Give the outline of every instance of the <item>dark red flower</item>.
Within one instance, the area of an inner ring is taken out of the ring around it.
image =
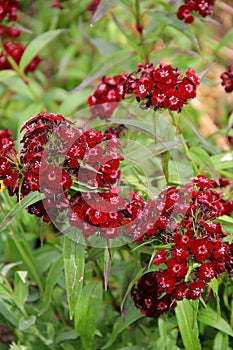
[[[233,67],[228,67],[228,69],[220,75],[221,81],[222,79],[221,85],[225,87],[225,91],[228,93],[231,93],[233,90]]]
[[[175,279],[179,280],[184,278],[188,270],[188,267],[186,261],[178,261],[174,258],[172,258],[168,260],[167,259],[166,264],[168,268],[169,273],[175,277]]]
[[[212,242],[207,240],[208,239],[200,238],[194,241],[191,246],[191,251],[193,254],[196,260],[199,262],[205,261],[205,260],[210,258],[212,256],[213,248],[213,244]]]
[[[169,250],[160,249],[156,254],[153,261],[154,265],[159,265],[165,262],[166,260],[167,255],[168,251]]]
[[[7,20],[10,21],[15,21],[17,20],[17,16],[16,12],[19,6],[19,2],[16,0],[0,0],[0,20],[2,20],[7,17]]]
[[[198,276],[199,280],[200,280],[207,283],[211,281],[210,280],[216,276],[216,272],[217,272],[215,268],[216,267],[214,262],[208,262],[206,263],[201,265],[199,269]]]
[[[188,290],[186,292],[186,298],[189,299],[195,300],[200,298],[204,288],[206,284],[204,282],[200,281],[198,282],[190,282],[188,286]]]

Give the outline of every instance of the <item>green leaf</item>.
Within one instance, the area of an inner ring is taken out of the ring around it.
[[[215,166],[216,169],[219,170],[228,169],[233,168],[233,152],[226,152],[228,153],[223,153],[212,156],[210,158],[212,162]]]
[[[20,345],[18,342],[17,345],[14,341],[10,346],[9,350],[29,350],[28,347],[24,346],[25,345]]]
[[[97,321],[102,307],[103,289],[101,282],[91,281],[83,288],[83,291],[78,303],[77,303],[75,311],[75,328],[78,334],[80,335],[83,347],[86,350],[91,350],[92,348],[93,339],[95,334]]]
[[[0,301],[0,315],[1,313],[3,317],[17,328],[18,328],[18,321],[17,317],[11,309],[9,305],[3,301],[1,299]]]
[[[127,311],[124,321],[123,322],[122,317],[119,316],[113,327],[113,330],[111,334],[110,338],[106,344],[102,347],[102,350],[107,349],[113,344],[119,335],[119,334],[125,330],[132,324],[136,321],[144,317],[140,311],[136,308],[135,307],[133,303],[131,303]]]
[[[227,350],[229,345],[229,340],[228,335],[221,332],[218,332],[215,337],[214,341],[213,350]]]
[[[214,220],[215,223],[229,224],[233,225],[233,218],[229,216],[225,215],[224,215],[222,216],[221,216]]]
[[[0,82],[3,82],[9,78],[10,78],[16,75],[16,72],[13,70],[3,70],[1,71],[0,72]]]
[[[228,335],[233,336],[233,331],[229,324],[221,317],[219,318],[216,311],[215,311],[208,306],[207,308],[203,308],[199,313],[198,317],[198,321],[199,321],[207,325],[217,329]]]
[[[19,323],[18,328],[19,330],[23,331],[27,329],[31,326],[35,324],[36,320],[36,316],[33,315],[28,318],[23,317],[19,319]]]
[[[217,306],[217,317],[220,318],[221,314],[221,308],[219,294],[218,295],[219,284],[218,280],[215,278],[213,278],[209,283],[209,285],[213,291],[215,299],[216,299],[217,303],[216,308]]]
[[[227,32],[227,33],[222,39],[216,47],[215,51],[217,52],[224,46],[226,46],[233,41],[233,28],[231,29]]]
[[[16,214],[30,205],[31,205],[43,199],[44,197],[44,195],[38,192],[31,192],[24,198],[15,205],[11,210],[9,214],[5,217],[0,226],[0,232],[6,228],[11,222],[14,218]]]
[[[50,31],[41,34],[31,41],[25,50],[21,58],[20,63],[20,70],[24,70],[34,57],[50,42],[56,37],[61,34],[68,31],[69,30],[63,29],[59,29]]]
[[[64,243],[64,249],[63,253],[65,273],[66,283],[67,296],[68,300],[70,317],[72,319],[75,311],[75,307],[79,300],[82,292],[84,276],[85,256],[85,245],[79,244],[74,240],[65,236]]]
[[[69,331],[63,332],[59,334],[55,340],[56,344],[57,343],[63,342],[69,340],[73,340],[77,338],[78,336],[75,330],[71,330]]]
[[[15,272],[14,285],[14,289],[15,301],[18,307],[22,310],[24,310],[24,305],[28,297],[28,287],[27,276],[28,272],[26,271],[17,271]]]
[[[190,350],[193,349],[197,350],[201,350],[201,346],[199,338],[199,334],[197,320],[198,305],[198,301],[188,300],[184,299],[183,301],[179,301],[176,308],[175,309],[178,325],[184,345],[186,350]]]
[[[214,179],[218,180],[218,175],[215,169],[214,163],[212,162],[211,158],[207,152],[200,147],[196,146],[190,148],[190,155],[193,161],[199,165],[204,169],[202,170],[208,171],[208,172]]]
[[[102,0],[99,4],[92,18],[90,25],[92,26],[102,18],[106,13],[117,1],[118,0]]]
[[[62,256],[59,256],[53,263],[50,268],[49,271],[46,281],[45,290],[43,298],[43,307],[40,313],[41,314],[43,314],[51,304],[53,289],[54,287],[61,275],[61,271],[64,265]]]

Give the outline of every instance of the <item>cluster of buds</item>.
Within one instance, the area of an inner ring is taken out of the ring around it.
[[[220,76],[221,80],[222,80],[221,85],[225,87],[225,91],[228,93],[229,93],[233,92],[233,67],[230,67],[226,70],[228,71],[223,72]]]
[[[200,175],[193,179],[193,182],[178,190],[173,187],[164,191],[161,201],[164,202],[163,207],[168,210],[160,214],[166,217],[162,221],[167,223],[165,229],[157,228],[150,238],[157,239],[164,245],[168,244],[168,248],[159,249],[154,257],[154,265],[158,266],[158,271],[148,272],[140,278],[132,289],[131,293],[136,307],[140,309],[143,314],[149,317],[158,317],[170,309],[175,307],[177,302],[185,298],[194,300],[200,298],[206,287],[214,277],[217,278],[224,273],[228,272],[231,277],[233,269],[233,243],[229,241],[227,234],[223,229],[221,224],[213,222],[222,215],[229,215],[233,210],[233,200],[223,200],[221,193],[216,187],[230,185],[227,180],[220,179],[218,185],[214,180],[208,179],[204,175]],[[178,219],[181,214],[177,209],[181,205],[185,207],[185,213],[179,223]],[[176,199],[180,204],[176,205],[170,202],[171,193],[176,194]],[[149,239],[148,234],[144,234],[144,239]],[[171,210],[170,204],[172,204],[173,210]]]
[[[177,14],[177,18],[180,20],[184,20],[185,23],[189,24],[194,22],[194,18],[191,13],[194,12],[198,13],[200,16],[205,17],[209,15],[213,12],[213,8],[215,3],[215,0],[186,0],[184,5],[181,5],[178,9]]]
[[[140,107],[142,109],[149,109],[151,106],[156,110],[164,108],[173,111],[181,112],[182,107],[191,99],[196,98],[196,89],[199,84],[199,78],[195,75],[195,71],[189,68],[184,77],[183,77],[178,69],[166,64],[161,64],[156,69],[152,63],[143,65],[141,64],[138,65],[138,70],[129,74],[118,75],[112,78],[108,77],[104,77],[101,82],[97,87],[92,96],[88,98],[87,102],[91,108],[92,117],[98,116],[103,119],[110,117],[117,106],[117,102],[125,98],[126,95],[134,95],[137,101],[141,102]]]

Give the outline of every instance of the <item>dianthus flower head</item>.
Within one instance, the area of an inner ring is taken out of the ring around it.
[[[125,98],[125,96],[134,95],[139,103],[142,110],[152,107],[156,110],[165,108],[171,111],[176,111],[180,112],[183,106],[189,102],[187,101],[196,97],[196,89],[200,82],[198,77],[196,76],[195,71],[189,68],[184,77],[183,77],[178,69],[167,64],[161,63],[158,68],[154,67],[153,63],[143,65],[139,62],[137,71],[127,74],[123,74],[115,76],[112,78],[104,77],[101,82],[97,87],[92,96],[88,98],[87,102],[91,108],[92,117],[109,118],[117,107],[117,103]]]
[[[177,13],[177,18],[180,20],[184,20],[185,23],[190,24],[194,22],[194,18],[192,14],[192,12],[197,12],[200,16],[205,17],[211,14],[213,11],[215,0],[187,0],[184,4],[179,7]]]

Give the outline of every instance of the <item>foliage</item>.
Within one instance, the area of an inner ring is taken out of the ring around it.
[[[1,38],[0,69],[0,223],[0,348],[14,350],[38,349],[42,350],[107,349],[135,350],[144,349],[228,350],[233,348],[233,295],[232,272],[233,150],[232,59],[233,41],[231,1],[224,0],[208,1],[208,13],[201,11],[198,0],[194,6],[191,0],[184,5],[180,0],[129,0],[0,1],[0,34]],[[175,280],[168,276],[173,274],[175,251],[179,234],[185,236],[188,230],[194,231],[189,248],[185,245],[177,247],[188,251],[187,266],[179,260],[182,271]],[[173,283],[173,290],[164,288],[151,292],[166,268],[168,272],[167,280]],[[70,151],[70,140],[64,137],[64,129],[66,135],[75,134],[72,140],[85,147],[84,158]],[[48,197],[53,165],[63,169],[58,181],[54,179],[54,192]],[[170,301],[162,311],[150,314],[152,300],[143,296],[147,293],[161,308],[161,300]],[[32,176],[32,163],[35,168],[38,160],[47,162],[45,171]],[[95,216],[105,202],[108,213],[99,224]],[[149,233],[150,210],[157,215],[153,233]],[[183,284],[186,298],[172,294]],[[96,182],[81,181],[85,174],[94,174]],[[203,256],[197,252],[200,243],[209,249]],[[112,199],[121,201],[122,206],[113,210]],[[92,148],[98,150],[99,164],[90,152]],[[207,267],[211,277],[199,277]],[[63,198],[59,203],[57,189],[62,189]],[[161,72],[171,79],[157,78]],[[38,147],[38,126],[42,129]],[[44,188],[41,181],[46,178],[48,187]],[[164,92],[166,96],[160,104],[159,99]],[[174,93],[182,103],[174,102]],[[112,220],[117,211],[119,221]],[[181,90],[188,84],[189,92]],[[189,283],[201,283],[192,288]],[[114,224],[109,231],[109,222]],[[4,43],[13,42],[13,46]]]

